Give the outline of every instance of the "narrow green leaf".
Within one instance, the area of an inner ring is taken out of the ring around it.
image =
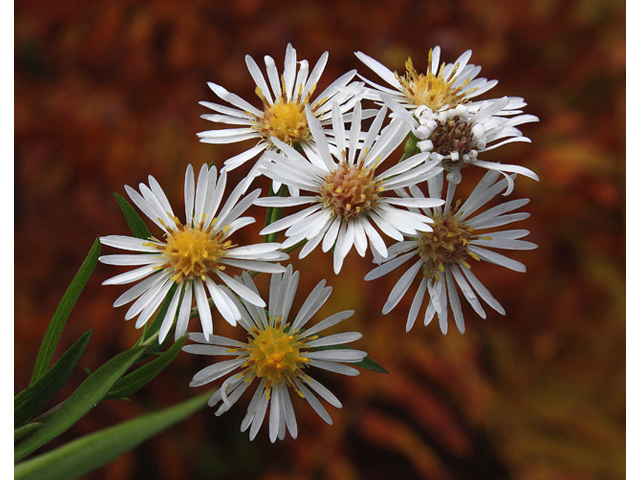
[[[375,372],[382,373],[389,373],[389,372],[372,359],[367,356],[363,361],[356,363],[350,364],[352,365],[367,369]]]
[[[146,347],[140,345],[119,354],[101,366],[77,388],[57,411],[53,413],[44,426],[36,430],[33,434],[17,445],[14,451],[15,462],[19,461],[52,439],[56,437],[68,429],[80,419],[104,397],[115,383],[143,353]]]
[[[58,306],[51,320],[44,337],[36,360],[34,369],[30,383],[32,386],[47,371],[62,332],[70,313],[96,265],[100,251],[100,241],[96,239],[89,253],[68,288]]]
[[[61,389],[73,371],[89,343],[93,330],[90,330],[80,337],[60,358],[46,373],[24,390],[14,397],[14,426],[20,426],[46,405],[51,398]]]
[[[117,381],[104,399],[117,399],[128,396],[140,389],[154,378],[175,359],[187,337],[186,335],[177,341],[166,351],[160,356]]]
[[[28,424],[27,424],[18,428],[14,429],[14,444],[20,440],[31,433],[44,424],[45,423],[39,422],[33,422]]]
[[[170,426],[190,416],[205,405],[213,392],[208,392],[177,405],[155,413],[148,414],[126,422],[80,438],[51,451],[16,465],[14,472],[14,480],[75,480],[104,465]]]
[[[152,236],[150,231],[135,209],[129,204],[126,199],[117,193],[113,192],[114,196],[120,207],[131,230],[133,235],[138,238],[146,239]]]

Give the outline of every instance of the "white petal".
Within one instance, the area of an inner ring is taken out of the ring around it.
[[[362,338],[362,334],[358,332],[349,332],[343,333],[335,334],[320,338],[307,343],[308,347],[315,348],[321,346],[340,345],[356,341]]]
[[[142,267],[115,276],[111,278],[104,281],[102,285],[123,284],[130,283],[141,279],[157,271],[154,265],[148,265],[143,267]]]
[[[126,250],[144,252],[157,253],[158,249],[151,245],[155,245],[156,243],[149,240],[126,236],[114,235],[110,235],[108,236],[99,237],[101,244]]]
[[[215,273],[220,277],[227,286],[239,296],[243,299],[257,306],[265,308],[266,304],[259,295],[241,283],[232,278],[221,271],[217,270]]]
[[[391,292],[388,299],[383,308],[382,313],[385,314],[389,313],[399,302],[406,292],[416,276],[421,269],[423,264],[422,258],[420,259],[403,274],[394,287]]]

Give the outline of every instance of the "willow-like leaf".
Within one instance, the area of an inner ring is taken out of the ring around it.
[[[126,422],[80,438],[51,451],[16,465],[14,472],[14,480],[75,480],[104,465],[170,426],[188,417],[198,410],[206,405],[208,399],[213,392],[208,392],[199,396],[159,412],[148,414]]]
[[[166,351],[160,356],[148,363],[118,380],[106,396],[105,399],[118,399],[129,396],[141,388],[148,383],[154,378],[175,359],[187,337],[186,335],[177,341]]]
[[[119,354],[101,366],[86,379],[70,396],[59,409],[50,416],[45,424],[16,446],[14,450],[14,458],[16,462],[20,461],[40,447],[67,430],[81,418],[106,395],[114,384],[131,366],[142,354],[147,346],[138,346]]]
[[[89,343],[93,330],[90,330],[80,337],[58,360],[46,373],[24,390],[14,397],[14,426],[20,426],[29,419],[48,403],[48,402],[62,387],[68,379],[76,366]]]
[[[136,211],[126,199],[117,193],[113,192],[114,196],[120,207],[124,215],[128,225],[133,235],[138,238],[146,239],[152,236],[150,231],[144,222]]]
[[[100,242],[96,238],[90,251],[71,283],[61,300],[50,322],[42,342],[35,364],[30,384],[32,385],[45,374],[48,369],[58,342],[67,320],[75,304],[95,267],[100,253]]]
[[[41,422],[32,422],[15,429],[14,430],[14,444],[20,440],[28,435],[43,425],[45,425]]]

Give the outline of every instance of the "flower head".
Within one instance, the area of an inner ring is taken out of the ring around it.
[[[305,329],[306,325],[328,298],[332,289],[322,281],[311,292],[293,321],[288,320],[300,275],[289,266],[285,273],[272,275],[271,280],[268,311],[263,308],[241,302],[230,294],[241,315],[238,323],[247,331],[247,342],[214,335],[207,340],[200,334],[190,334],[190,339],[198,343],[184,346],[183,351],[196,354],[234,357],[205,368],[195,375],[189,386],[196,387],[215,381],[239,369],[238,373],[228,377],[210,398],[208,404],[213,407],[222,401],[215,414],[219,416],[231,407],[254,380],[259,382],[241,426],[241,432],[250,428],[250,440],[254,439],[262,424],[269,408],[269,435],[272,442],[277,438],[283,439],[287,430],[294,439],[297,435],[297,425],[289,392],[291,390],[307,400],[322,419],[331,424],[331,417],[312,391],[318,394],[333,406],[341,408],[341,403],[329,390],[307,373],[313,367],[347,375],[358,375],[358,370],[342,363],[358,363],[366,357],[366,352],[349,349],[325,349],[320,347],[343,345],[361,338],[361,334],[354,332],[333,334],[323,337],[317,333],[351,316],[354,311],[343,311],[330,316],[311,327]],[[257,287],[245,272],[239,282],[257,295]]]
[[[475,97],[487,91],[497,84],[497,80],[488,81],[484,78],[476,78],[482,67],[467,63],[471,56],[471,50],[467,50],[452,64],[439,64],[440,58],[440,48],[437,46],[429,52],[429,61],[426,74],[418,73],[414,67],[412,59],[408,59],[405,64],[406,72],[404,76],[390,70],[379,62],[362,52],[354,53],[360,60],[392,87],[381,86],[370,81],[366,82],[374,87],[374,91],[388,95],[395,99],[405,109],[409,111],[424,105],[434,111],[450,108],[470,102]]]
[[[210,87],[218,97],[232,105],[231,107],[209,102],[199,102],[217,113],[202,115],[204,119],[223,124],[237,125],[240,127],[206,131],[198,134],[202,142],[215,144],[240,142],[246,140],[256,140],[257,144],[240,154],[225,161],[226,169],[231,170],[262,153],[265,149],[274,150],[278,148],[271,139],[275,138],[289,146],[298,146],[304,150],[313,149],[315,144],[309,125],[309,116],[314,116],[322,125],[330,120],[330,100],[339,103],[342,112],[350,111],[355,102],[354,95],[361,93],[360,84],[348,84],[355,75],[355,70],[346,73],[336,80],[312,101],[312,97],[327,62],[328,51],[322,55],[310,74],[308,60],[297,61],[296,50],[289,44],[286,50],[283,73],[280,78],[272,57],[268,56],[264,58],[268,82],[253,58],[248,55],[245,58],[248,70],[256,83],[256,94],[261,101],[261,107],[256,107],[217,84],[209,83]],[[257,174],[257,169],[253,169],[253,175]]]
[[[537,175],[528,168],[516,165],[508,165],[480,160],[479,155],[484,152],[512,142],[531,142],[516,126],[525,123],[539,121],[536,116],[523,114],[516,109],[526,105],[521,99],[504,97],[500,99],[483,102],[473,108],[464,105],[438,112],[425,107],[419,107],[413,116],[402,116],[412,127],[413,132],[418,140],[417,147],[422,152],[430,152],[430,160],[441,160],[446,171],[451,172],[448,177],[450,181],[459,182],[461,178],[460,170],[468,165],[474,165],[503,173],[508,183],[506,195],[512,191],[513,185],[507,173],[518,173],[539,181]],[[394,100],[385,98],[389,103]]]
[[[446,334],[448,329],[448,311],[450,306],[458,329],[464,334],[465,327],[458,287],[473,309],[483,318],[487,317],[479,298],[501,314],[505,313],[504,309],[472,272],[472,262],[484,260],[519,272],[527,271],[523,264],[489,249],[526,250],[536,248],[535,244],[520,239],[528,234],[528,230],[483,231],[525,219],[530,215],[524,212],[511,213],[528,203],[528,199],[509,201],[490,208],[477,215],[472,215],[500,193],[507,185],[507,179],[498,180],[499,172],[489,170],[464,203],[452,203],[456,184],[449,183],[445,206],[423,211],[433,220],[432,231],[421,233],[418,237],[398,243],[389,248],[389,257],[381,260],[381,264],[366,275],[364,280],[371,280],[387,274],[409,261],[413,261],[392,290],[382,312],[386,315],[396,306],[407,291],[416,277],[420,279],[409,313],[406,326],[407,332],[411,329],[421,308],[426,291],[429,299],[424,318],[425,325],[429,324],[437,313],[441,331]],[[442,189],[442,176],[429,181],[430,196],[439,196]],[[415,196],[422,197],[420,190],[414,187],[410,191]]]
[[[137,316],[136,329],[145,324],[169,294],[172,298],[160,329],[159,342],[163,341],[173,324],[177,313],[175,337],[180,338],[186,330],[194,297],[198,310],[204,335],[208,337],[213,331],[211,314],[205,286],[218,310],[227,321],[234,325],[241,315],[226,290],[220,288],[215,279],[220,280],[247,302],[264,307],[263,300],[224,272],[227,266],[271,273],[284,271],[284,267],[268,262],[288,259],[288,255],[278,251],[280,244],[268,243],[245,246],[234,245],[230,237],[235,231],[255,221],[252,217],[240,217],[258,196],[261,190],[256,190],[242,199],[239,186],[233,191],[222,208],[220,208],[227,178],[226,171],[222,171],[218,179],[215,167],[202,166],[196,185],[193,168],[189,164],[185,178],[185,200],[186,220],[184,224],[175,216],[163,190],[153,177],[149,176],[149,186],[140,183],[140,193],[126,185],[125,189],[137,207],[164,232],[164,238],[158,239],[153,237],[146,239],[115,235],[99,237],[102,244],[139,253],[106,255],[99,258],[102,263],[117,265],[143,265],[138,268],[111,278],[103,284],[126,284],[142,280],[119,297],[114,304],[114,308],[136,300],[125,315],[127,320]]]
[[[393,122],[379,134],[387,109],[381,109],[361,142],[361,109],[359,101],[354,108],[348,139],[342,115],[336,102],[333,106],[333,127],[335,134],[336,148],[330,146],[318,122],[311,119],[310,126],[318,145],[318,154],[309,153],[306,158],[287,145],[275,140],[283,153],[268,153],[262,171],[266,176],[290,186],[293,191],[305,190],[312,194],[286,197],[270,197],[257,200],[258,205],[276,207],[310,205],[305,209],[276,221],[261,231],[262,235],[283,230],[288,238],[283,242],[283,249],[295,245],[304,240],[308,241],[301,251],[300,258],[304,257],[322,241],[322,249],[326,252],[334,246],[334,271],[338,273],[348,252],[354,246],[360,255],[364,256],[369,242],[376,253],[386,257],[386,246],[373,224],[386,234],[397,240],[402,240],[404,235],[416,235],[417,231],[430,231],[430,219],[400,207],[429,207],[442,204],[442,200],[391,197],[387,193],[428,179],[442,171],[437,162],[426,161],[428,154],[417,155],[382,172],[378,171],[380,165],[406,137],[409,128],[400,121]]]

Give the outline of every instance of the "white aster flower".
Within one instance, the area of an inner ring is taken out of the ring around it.
[[[482,67],[468,63],[472,52],[468,50],[459,57],[454,64],[445,64],[439,65],[441,49],[437,46],[429,52],[429,62],[426,74],[418,74],[410,57],[405,64],[406,72],[404,76],[392,71],[373,58],[361,52],[355,52],[356,56],[386,82],[391,88],[366,80],[368,84],[374,87],[374,92],[380,92],[394,98],[406,111],[411,111],[420,106],[425,106],[434,111],[454,107],[468,102],[492,88],[497,84],[497,80],[490,81],[485,78],[476,78]]]
[[[283,153],[269,152],[261,169],[262,173],[274,180],[290,186],[292,191],[306,190],[311,195],[259,198],[255,203],[262,206],[279,207],[310,205],[305,209],[276,221],[262,230],[262,235],[285,230],[286,239],[283,243],[283,250],[307,239],[300,253],[301,259],[321,243],[324,252],[335,246],[333,266],[336,273],[340,271],[345,257],[353,246],[362,257],[370,241],[373,252],[384,257],[387,253],[386,245],[373,225],[395,240],[402,240],[404,235],[416,235],[418,231],[430,231],[430,219],[403,207],[432,207],[444,203],[439,199],[386,197],[387,192],[427,180],[442,171],[437,162],[426,161],[429,154],[416,155],[380,173],[376,172],[380,165],[406,137],[409,127],[401,121],[393,122],[378,135],[387,110],[384,106],[378,113],[362,143],[359,143],[361,123],[361,107],[359,101],[354,108],[348,141],[342,114],[336,102],[333,106],[333,127],[335,134],[336,148],[331,148],[317,120],[310,118],[309,125],[318,145],[318,154],[309,153],[306,158],[284,143],[274,140]]]
[[[421,308],[426,293],[429,299],[424,318],[424,324],[428,325],[437,313],[441,332],[446,335],[448,328],[448,310],[450,305],[458,330],[464,334],[465,326],[458,288],[476,312],[483,318],[487,317],[479,299],[484,300],[488,305],[501,314],[506,314],[503,308],[471,271],[470,258],[478,261],[482,260],[502,266],[518,272],[526,272],[526,267],[521,263],[489,249],[526,250],[537,248],[535,244],[520,239],[530,232],[521,229],[481,232],[528,218],[529,214],[525,212],[513,212],[528,203],[528,199],[514,200],[499,204],[477,215],[472,215],[501,192],[507,184],[506,178],[498,181],[499,172],[489,170],[461,207],[459,201],[453,206],[452,201],[456,184],[449,183],[445,206],[423,211],[433,219],[433,231],[424,233],[420,237],[397,243],[389,248],[389,255],[381,264],[366,275],[365,281],[381,277],[409,261],[414,261],[394,286],[381,313],[386,314],[396,306],[407,291],[416,277],[420,279],[408,316],[406,330],[411,329]],[[437,197],[442,190],[442,176],[429,181],[429,194]],[[413,196],[423,196],[418,188],[414,187],[410,189]]]
[[[199,343],[184,346],[183,350],[193,354],[234,357],[205,368],[196,374],[189,385],[193,387],[201,386],[219,379],[238,369],[238,373],[229,376],[209,399],[208,404],[213,407],[222,402],[215,413],[220,415],[230,409],[254,380],[259,382],[241,426],[241,432],[250,428],[249,435],[252,441],[258,432],[269,408],[269,436],[272,443],[276,438],[284,439],[287,429],[293,438],[297,438],[297,424],[289,392],[290,388],[306,400],[324,421],[332,425],[331,417],[313,392],[318,394],[331,405],[341,409],[341,403],[328,389],[307,373],[310,366],[350,376],[359,375],[358,370],[342,363],[356,363],[365,359],[367,353],[350,349],[324,349],[320,347],[339,346],[359,339],[362,335],[356,332],[340,333],[322,337],[317,333],[351,316],[354,311],[345,311],[334,314],[305,330],[305,326],[327,300],[332,290],[323,280],[313,289],[293,321],[289,323],[289,315],[298,284],[299,275],[289,265],[285,273],[272,275],[269,296],[269,310],[241,302],[231,295],[237,308],[242,314],[238,322],[247,331],[248,341],[243,342],[212,334],[207,342],[202,333],[190,334],[188,338]],[[240,283],[257,295],[257,288],[248,274],[244,273]]]
[[[343,113],[349,111],[355,103],[354,95],[362,94],[362,83],[347,84],[355,77],[356,70],[349,71],[336,80],[312,101],[311,98],[327,63],[328,52],[324,52],[310,74],[308,60],[296,61],[296,50],[289,44],[286,51],[282,78],[278,73],[273,58],[268,55],[264,58],[268,83],[255,61],[248,54],[245,58],[248,69],[257,86],[255,92],[262,102],[261,107],[257,108],[219,85],[212,83],[207,84],[219,98],[229,103],[231,107],[209,102],[199,102],[204,106],[214,110],[216,114],[206,114],[201,117],[213,122],[239,126],[236,128],[227,128],[202,132],[198,134],[202,143],[223,144],[252,140],[258,141],[254,146],[225,162],[226,169],[231,170],[262,153],[266,149],[274,150],[278,148],[271,140],[272,136],[289,145],[299,146],[306,151],[314,149],[315,142],[308,124],[308,115],[313,116],[323,125],[330,121],[330,100],[338,103]],[[253,169],[250,178],[257,174],[257,169]]]
[[[220,287],[214,279],[220,280],[244,300],[258,306],[266,305],[259,296],[223,272],[226,266],[270,273],[283,272],[285,267],[268,262],[286,260],[288,255],[279,251],[280,243],[267,243],[245,246],[234,246],[229,238],[237,230],[254,222],[252,217],[240,217],[259,195],[259,189],[241,199],[240,186],[235,189],[220,209],[227,178],[226,170],[222,170],[218,179],[215,167],[202,166],[196,184],[193,169],[189,164],[185,177],[185,203],[186,221],[183,225],[174,214],[165,194],[156,180],[149,175],[149,186],[140,183],[140,193],[128,186],[124,188],[137,207],[164,231],[164,239],[151,238],[147,239],[116,235],[100,237],[101,244],[139,253],[106,255],[99,258],[102,263],[116,265],[142,265],[141,267],[108,279],[103,284],[126,284],[142,280],[119,297],[114,304],[114,308],[136,300],[125,315],[127,321],[137,315],[136,328],[143,326],[158,308],[174,286],[172,298],[159,332],[159,342],[163,341],[171,328],[177,313],[175,338],[181,337],[186,330],[194,297],[196,302],[204,336],[209,337],[213,331],[211,312],[208,302],[206,289],[220,313],[233,326],[240,317],[240,313],[228,291]]]
[[[444,168],[450,172],[447,179],[458,184],[461,178],[460,169],[470,164],[487,169],[502,172],[508,182],[506,196],[512,191],[514,185],[507,173],[517,173],[539,181],[538,176],[527,167],[480,160],[478,155],[484,152],[512,142],[531,142],[516,126],[525,123],[539,121],[536,116],[523,114],[513,109],[522,106],[525,102],[517,103],[507,97],[495,100],[483,102],[474,108],[463,105],[436,113],[426,107],[419,107],[411,118],[403,117],[404,120],[409,122],[418,141],[417,146],[421,152],[430,152],[430,160],[441,160]]]

